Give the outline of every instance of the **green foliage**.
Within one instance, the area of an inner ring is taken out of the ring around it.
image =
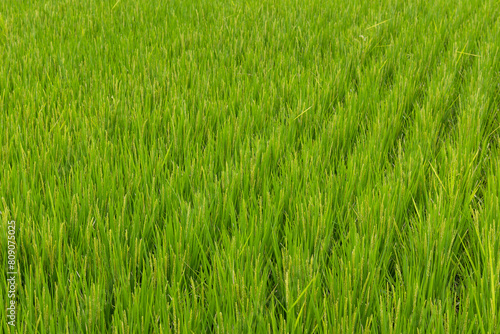
[[[0,2],[0,177],[1,243],[0,262],[6,268],[7,218],[17,221],[18,309],[16,330],[7,326],[5,303],[0,309],[1,332],[56,333],[463,333],[498,333],[500,329],[500,68],[500,8],[496,1],[299,1],[295,0],[261,1],[130,1],[15,1]],[[0,270],[1,296],[7,295],[6,270]]]

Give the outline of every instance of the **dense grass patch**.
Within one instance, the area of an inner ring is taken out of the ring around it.
[[[54,333],[106,332],[121,333],[253,333],[272,332],[303,333],[498,333],[500,320],[500,11],[497,1],[265,1],[131,1],[1,1],[0,5],[0,126],[1,296],[7,295],[7,222],[17,222],[17,328],[7,326],[7,297],[0,309],[1,332]]]

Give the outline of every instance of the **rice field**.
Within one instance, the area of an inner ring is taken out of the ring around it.
[[[0,280],[0,333],[500,333],[500,4],[494,0],[413,1],[223,0],[157,1],[145,0],[7,0],[0,2]],[[15,322],[7,307],[15,301]]]

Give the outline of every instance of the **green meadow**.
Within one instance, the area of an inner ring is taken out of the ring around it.
[[[0,297],[0,333],[500,333],[500,4],[495,0],[409,1],[181,0],[6,0],[0,2]],[[14,257],[15,291],[11,299],[8,262]],[[9,324],[9,302],[15,301],[15,322]],[[15,249],[9,242],[11,221],[15,221]]]

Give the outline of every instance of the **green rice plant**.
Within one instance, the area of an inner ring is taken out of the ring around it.
[[[3,1],[0,6],[0,249],[1,332],[64,333],[499,333],[500,291],[500,227],[499,223],[500,113],[500,9],[495,1],[329,1],[224,1],[37,0],[25,2]],[[15,294],[10,297],[8,238],[10,221],[15,221]],[[12,299],[16,301],[16,326],[10,326],[7,307]]]

